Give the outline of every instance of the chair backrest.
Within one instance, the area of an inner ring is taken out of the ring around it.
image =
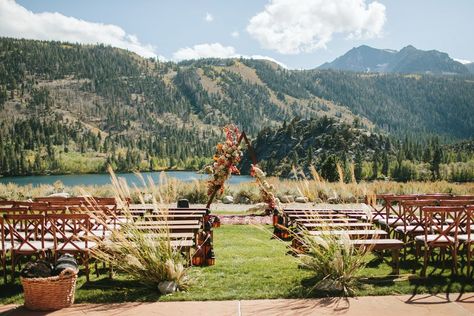
[[[31,204],[31,202],[25,201],[14,201],[14,203],[13,207],[18,207],[29,208]]]
[[[417,195],[417,199],[423,200],[440,199],[447,199],[452,197],[452,194],[446,193],[430,193],[426,194],[419,194]]]
[[[13,207],[15,203],[15,201],[7,200],[0,200],[0,208],[9,207]]]
[[[53,235],[54,243],[54,247],[57,252],[65,249],[81,251],[85,248],[79,242],[83,241],[86,248],[88,247],[89,240],[91,236],[90,232],[91,228],[90,219],[90,215],[82,213],[81,214],[47,214],[46,219]]]
[[[14,245],[17,251],[21,251],[36,252],[44,249],[45,219],[44,215],[32,214],[5,214],[4,217],[5,223],[10,235],[12,246]]]
[[[0,208],[0,215],[10,214],[11,215],[27,214],[29,210],[28,208],[22,207],[9,207],[7,208]]]
[[[457,237],[463,216],[465,216],[465,208],[457,206],[423,206],[422,211],[424,216],[425,226],[424,232],[425,234],[425,242],[430,243],[444,242],[453,243],[457,243]],[[428,240],[427,236],[433,234],[439,235],[433,239]]]
[[[474,204],[474,199],[470,200],[469,199],[463,200],[465,199],[451,199],[449,200],[440,200],[440,206],[466,206],[472,204]]]
[[[466,225],[464,230],[465,230],[468,235],[468,242],[469,242],[474,239],[472,236],[471,238],[471,233],[474,232],[474,230],[472,226],[474,225],[474,205],[469,205],[465,207],[466,221]]]
[[[83,206],[79,208],[70,208],[71,212],[76,213],[81,213],[90,215],[90,219],[92,230],[99,231],[103,231],[103,235],[105,235],[105,230],[110,230],[108,224],[113,225],[114,229],[118,224],[118,220],[116,215],[114,211],[110,209],[106,206]]]
[[[451,197],[446,199],[455,200],[474,200],[474,195],[454,195]]]
[[[63,206],[53,206],[44,205],[40,206],[34,207],[33,206],[29,208],[28,213],[31,214],[41,214],[45,215],[51,213],[65,213],[67,212],[67,208]]]
[[[425,200],[407,200],[401,202],[402,212],[402,220],[405,227],[409,225],[424,226],[424,218],[422,212],[422,208],[425,206],[437,206],[439,203],[439,201],[434,199],[429,199]]]

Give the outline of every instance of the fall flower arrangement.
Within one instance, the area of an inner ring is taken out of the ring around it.
[[[207,194],[212,198],[214,194],[222,194],[224,191],[224,184],[231,174],[241,174],[236,166],[241,161],[242,151],[239,142],[240,135],[241,135],[237,127],[233,125],[229,125],[223,128],[226,135],[226,142],[217,144],[215,154],[213,158],[214,162],[210,166],[206,167],[206,171],[211,174],[211,177],[208,181],[208,190]]]
[[[267,204],[269,209],[275,210],[280,214],[282,214],[282,206],[278,198],[277,199],[274,193],[275,189],[274,186],[269,183],[266,179],[266,174],[259,168],[255,165],[251,165],[250,175],[256,179],[256,184],[258,185],[262,199]]]

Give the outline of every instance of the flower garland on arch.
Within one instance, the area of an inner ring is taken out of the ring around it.
[[[213,157],[213,163],[206,167],[206,171],[211,174],[211,176],[207,184],[208,189],[207,193],[209,197],[213,198],[215,194],[221,195],[224,191],[224,184],[232,174],[240,174],[240,172],[236,166],[240,161],[242,156],[242,151],[239,142],[241,134],[238,128],[234,125],[229,125],[224,127],[224,131],[226,135],[226,140],[222,143],[218,143],[216,147],[216,151]]]
[[[269,183],[266,179],[266,175],[260,168],[253,164],[251,166],[250,175],[255,178],[257,186],[259,187],[261,196],[264,202],[267,203],[268,209],[275,211],[279,214],[283,214],[283,207],[279,199],[275,196],[274,192],[275,190],[274,186]]]

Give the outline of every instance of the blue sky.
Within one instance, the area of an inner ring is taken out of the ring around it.
[[[474,1],[410,0],[275,0],[221,1],[201,0],[197,1],[95,0],[68,1],[64,0],[39,1],[35,0],[0,0],[0,35],[29,38],[67,40],[82,42],[102,42],[129,49],[146,56],[154,55],[172,60],[210,56],[264,56],[275,59],[291,68],[313,68],[327,61],[331,61],[353,47],[365,44],[379,48],[399,49],[410,44],[421,49],[435,49],[446,52],[453,58],[474,61],[474,41],[472,41]]]

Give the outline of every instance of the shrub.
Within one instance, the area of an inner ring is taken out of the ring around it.
[[[192,183],[182,187],[180,191],[180,196],[189,200],[190,203],[199,203],[203,204],[207,203],[208,199],[206,182],[204,181],[198,181],[196,180],[192,182]]]
[[[359,248],[354,247],[347,234],[337,235],[328,233],[317,237],[310,234],[308,230],[302,230],[295,238],[305,252],[298,255],[298,259],[302,267],[312,271],[316,280],[316,283],[311,290],[341,291],[345,295],[352,295],[357,283],[358,276],[365,267],[368,260],[368,254],[370,251],[369,247]]]
[[[261,197],[259,193],[258,189],[255,185],[251,184],[241,184],[237,189],[233,196],[235,201],[238,203],[245,203],[243,202],[248,201],[251,203],[256,203],[261,201]]]

